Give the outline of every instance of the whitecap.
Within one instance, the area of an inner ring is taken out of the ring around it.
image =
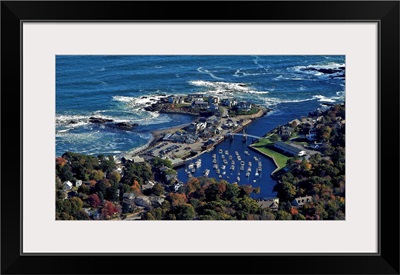
[[[223,80],[223,78],[218,77],[213,74],[213,73],[206,69],[203,69],[203,67],[199,67],[198,69],[197,67],[197,71],[201,73],[207,74],[211,77],[218,80]]]

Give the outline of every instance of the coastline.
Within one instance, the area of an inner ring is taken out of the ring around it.
[[[146,144],[136,148],[134,148],[121,154],[120,156],[125,158],[127,159],[137,155],[139,155],[146,150],[150,148],[155,146],[163,137],[165,133],[172,132],[179,130],[184,127],[188,126],[191,123],[185,123],[187,124],[183,124],[176,126],[164,129],[156,130],[154,130],[150,132],[152,136],[151,138]]]
[[[251,149],[258,152],[263,155],[273,160],[274,163],[277,168],[273,171],[272,171],[270,175],[273,176],[273,174],[283,168],[283,167],[280,168],[276,161],[274,157],[267,154],[268,153],[263,152],[260,150],[256,148],[255,148],[252,146],[253,144],[249,145],[248,147]]]
[[[150,141],[146,144],[140,147],[132,149],[120,155],[128,159],[140,155],[145,155],[147,150],[153,149],[162,139],[166,135],[164,134],[173,133],[191,124],[195,119],[189,123],[187,123],[168,128],[156,130],[151,131],[152,137]],[[232,119],[239,120],[243,120],[242,124],[236,129],[231,132],[237,133],[246,127],[256,119],[262,117],[268,113],[269,109],[263,106],[259,106],[260,110],[256,114],[248,115],[243,115],[235,117],[232,117]],[[202,154],[211,150],[218,144],[226,139],[225,135],[221,134],[218,140],[211,148],[203,149],[200,144],[196,144],[193,149],[198,153],[192,157],[186,157],[182,159],[178,164],[184,163],[188,161],[201,155]],[[175,114],[173,113],[188,115],[192,116],[195,118],[199,117],[199,115],[178,110],[163,110],[162,113],[166,113]]]

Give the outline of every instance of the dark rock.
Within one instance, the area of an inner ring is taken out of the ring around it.
[[[93,123],[97,123],[102,124],[109,122],[113,122],[113,120],[111,119],[106,119],[98,117],[90,117],[89,120],[89,122]]]
[[[69,124],[75,124],[79,123],[75,120],[72,120],[67,123]]]
[[[142,96],[141,99],[147,99],[149,97],[145,96]]]
[[[120,122],[118,123],[110,124],[108,125],[109,127],[118,129],[123,130],[131,130],[137,126],[139,125],[135,123],[131,124],[126,122]]]

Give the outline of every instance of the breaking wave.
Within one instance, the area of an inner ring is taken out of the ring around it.
[[[207,81],[198,80],[194,81],[190,81],[189,83],[194,86],[203,87],[205,87],[209,89],[203,93],[208,94],[223,94],[226,96],[234,96],[238,94],[236,93],[258,94],[267,94],[270,92],[268,91],[261,91],[255,90],[251,87],[244,83],[222,82],[213,82]]]
[[[223,78],[218,77],[213,74],[214,73],[208,70],[203,68],[204,67],[200,67],[196,69],[198,70],[197,71],[201,73],[207,74],[211,77],[218,80],[223,80]]]
[[[331,63],[323,64],[314,64],[306,66],[296,66],[292,68],[289,68],[289,69],[299,73],[309,74],[314,76],[318,76],[332,78],[344,78],[345,76],[345,65],[344,63],[340,63],[330,62]]]

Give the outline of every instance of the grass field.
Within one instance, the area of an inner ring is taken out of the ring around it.
[[[273,142],[267,138],[261,138],[258,143],[253,144],[252,147],[256,149],[274,159],[276,163],[278,166],[278,170],[286,166],[287,160],[291,159],[291,157],[289,157],[278,152],[273,149]]]

